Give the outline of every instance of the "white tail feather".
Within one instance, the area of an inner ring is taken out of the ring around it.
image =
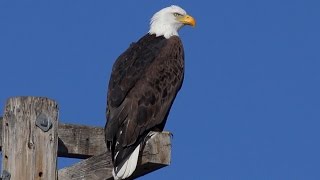
[[[124,164],[120,167],[115,167],[116,169],[120,169],[119,171],[115,171],[113,168],[113,176],[115,180],[119,180],[127,178],[132,175],[136,168],[139,155],[140,145],[138,145],[133,152],[127,159]]]

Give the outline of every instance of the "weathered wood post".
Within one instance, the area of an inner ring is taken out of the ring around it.
[[[106,152],[106,146],[104,140],[104,127],[92,127],[83,125],[58,123],[58,108],[56,102],[47,98],[41,97],[15,97],[8,100],[5,107],[4,118],[0,117],[0,148],[2,155],[2,180],[55,180],[58,178],[60,180],[112,180],[112,166],[110,154]],[[158,132],[146,142],[141,150],[136,171],[133,175],[133,179],[169,165],[171,158],[171,134],[167,132]],[[57,156],[63,157],[86,159],[68,167],[61,169],[57,172]]]
[[[5,107],[5,111],[2,126],[2,170],[3,168],[2,176],[4,180],[7,176],[11,180],[57,180],[57,172],[56,168],[57,164],[58,134],[58,107],[56,102],[47,98],[37,97],[15,97],[9,99]]]
[[[133,179],[139,177],[166,166],[170,165],[171,155],[171,134],[167,132],[153,132],[156,134],[150,138],[146,143],[142,150],[139,158],[137,167],[133,175]],[[102,153],[94,156],[79,162],[70,167],[67,167],[59,170],[58,173],[59,180],[113,180],[112,171],[112,165],[110,153]]]

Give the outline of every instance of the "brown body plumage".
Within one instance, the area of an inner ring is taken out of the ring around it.
[[[136,43],[134,43],[117,59],[113,67],[111,77],[109,83],[107,105],[108,103],[107,116],[107,122],[105,131],[107,146],[111,149],[113,158],[115,157],[115,153],[119,151],[117,158],[113,159],[115,166],[121,163],[145,137],[149,131],[162,131],[164,127],[168,114],[174,99],[182,84],[184,71],[184,54],[182,44],[178,36],[173,36],[168,39],[147,34]]]

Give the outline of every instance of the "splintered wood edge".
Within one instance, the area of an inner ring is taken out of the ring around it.
[[[145,145],[141,151],[138,162],[138,165],[132,177],[135,178],[139,177],[156,170],[166,166],[170,165],[171,155],[171,134],[167,132],[156,132],[145,144]],[[81,179],[100,180],[112,180],[112,167],[111,158],[108,152],[106,152],[101,154],[87,159],[73,165],[74,166],[63,168],[58,171],[58,176],[59,180],[77,180]]]

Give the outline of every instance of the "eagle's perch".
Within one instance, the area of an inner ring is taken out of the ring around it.
[[[109,82],[107,104],[107,121],[105,131],[107,148],[111,151],[111,156],[114,168],[113,173],[115,179],[125,179],[131,177],[135,170],[137,165],[140,150],[144,142],[148,139],[152,137],[151,131],[162,131],[164,127],[171,107],[178,92],[182,85],[184,74],[184,51],[182,43],[178,35],[178,30],[185,25],[195,25],[195,21],[191,16],[187,15],[186,11],[177,6],[170,6],[155,13],[151,20],[149,32],[136,42],[131,44],[127,50],[119,56],[113,66],[111,77]]]
[[[57,110],[56,103],[52,100],[42,97],[15,97],[8,100],[5,107],[4,118],[0,117],[0,133],[1,137],[0,146],[2,150],[2,156],[4,163],[2,166],[2,175],[7,175],[11,176],[11,180],[29,180],[41,177],[47,180],[56,180],[56,166],[57,154],[59,157],[82,158],[90,158],[82,161],[70,167],[65,168],[58,171],[59,180],[82,179],[98,180],[113,179],[112,175],[111,158],[105,153],[106,149],[104,142],[104,129],[101,127],[91,127],[82,125],[78,125],[58,123]],[[169,165],[171,146],[169,133],[160,133],[148,140],[143,150],[139,160],[137,169],[134,177],[145,174],[165,166]],[[42,131],[34,122],[44,114],[52,123],[52,127],[46,132]]]

